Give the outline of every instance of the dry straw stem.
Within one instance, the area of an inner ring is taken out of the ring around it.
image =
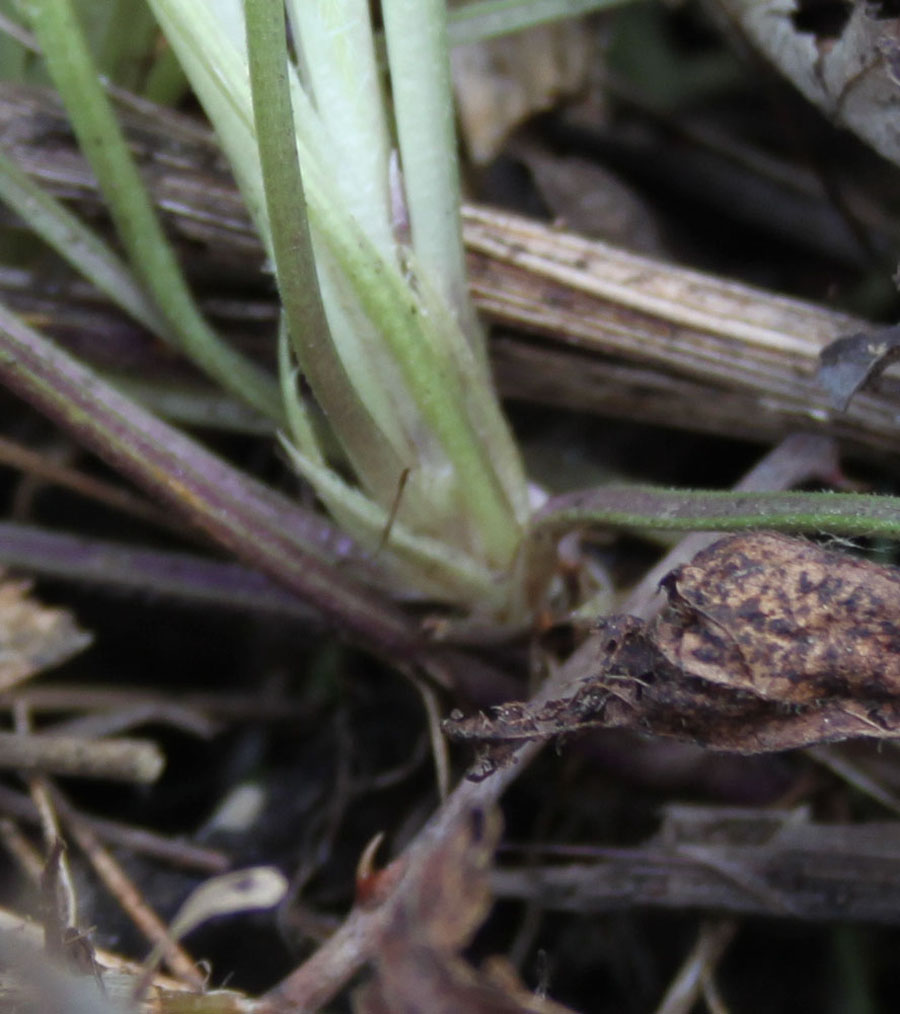
[[[204,979],[191,958],[178,942],[171,939],[166,926],[111,852],[104,846],[95,832],[71,807],[67,807],[66,822],[66,831],[75,841],[86,857],[100,879],[145,938],[152,946],[161,948],[164,960],[171,972],[183,983],[197,990],[203,990]]]
[[[101,739],[35,734],[0,733],[0,768],[78,777],[100,778],[117,781],[148,783],[155,781],[163,769],[164,758],[157,746],[149,741],[129,738]]]
[[[877,392],[861,392],[845,413],[834,413],[816,379],[819,351],[834,338],[866,328],[863,321],[815,305],[637,255],[527,218],[470,204],[464,208],[464,233],[474,300],[490,320],[510,330],[490,343],[496,375],[505,396],[763,441],[777,439],[797,429],[828,434],[869,455],[900,452],[895,417],[900,386],[887,375]],[[165,109],[152,116],[119,110],[148,185],[172,230],[190,243],[195,258],[198,243],[230,263],[244,263],[248,274],[258,272],[263,252],[210,133]],[[76,197],[96,209],[96,191],[73,144],[66,142],[66,122],[48,94],[4,85],[0,89],[0,129],[9,140],[9,153],[52,192]],[[63,321],[72,320],[70,304],[52,311],[59,293],[45,293],[39,310]],[[24,312],[37,293],[19,292],[9,300]],[[541,336],[536,342],[515,331]]]
[[[224,872],[230,865],[229,858],[222,852],[215,849],[195,845],[148,829],[103,818],[81,814],[79,819],[105,843],[165,862],[177,867],[212,874]],[[0,786],[0,812],[24,824],[36,825],[40,823],[38,810],[31,798],[5,786]],[[58,796],[54,801],[58,811],[65,817],[72,812],[72,807]]]
[[[507,395],[585,410],[597,410],[648,421],[761,440],[770,439],[798,429],[841,437],[859,450],[899,452],[896,424],[897,382],[886,381],[881,392],[859,394],[846,414],[834,412],[816,378],[820,350],[835,338],[866,327],[856,318],[704,273],[673,266],[511,214],[470,206],[465,211],[465,240],[470,253],[471,282],[478,306],[494,321],[546,337],[540,346],[512,336],[493,342],[499,381]]]
[[[504,765],[482,781],[463,780],[396,862],[397,881],[393,891],[380,905],[372,908],[357,907],[321,948],[265,997],[257,1014],[282,1014],[299,1009],[315,1010],[328,1002],[372,955],[377,937],[402,905],[406,892],[415,889],[416,879],[413,874],[471,812],[473,808],[489,809],[541,751],[543,743],[534,741],[513,745]],[[760,472],[768,474],[772,481],[788,484],[798,476],[828,463],[830,450],[818,441],[800,441],[794,439],[767,455],[756,468],[756,482]],[[602,651],[602,638],[594,637],[587,640],[541,687],[528,704],[533,709],[554,698],[565,687],[596,670],[598,658]]]
[[[716,968],[736,935],[738,925],[729,919],[703,923],[698,939],[666,993],[655,1014],[689,1014],[712,979]]]

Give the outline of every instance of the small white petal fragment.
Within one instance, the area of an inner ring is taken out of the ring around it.
[[[170,926],[170,935],[175,939],[179,939],[209,919],[223,915],[269,908],[278,904],[286,894],[288,884],[286,878],[275,867],[253,867],[243,870],[233,871],[210,879],[194,890],[182,906]]]

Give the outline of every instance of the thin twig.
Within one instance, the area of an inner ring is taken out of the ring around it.
[[[697,941],[669,988],[663,1000],[657,1009],[655,1014],[689,1014],[703,992],[705,984],[737,933],[737,924],[730,920],[704,923]]]
[[[212,739],[222,728],[203,714],[173,702],[162,700],[158,702],[142,702],[131,707],[73,718],[44,727],[41,733],[45,735],[66,736],[90,739],[115,735],[149,723],[164,724],[201,739]]]
[[[223,720],[270,721],[295,720],[309,716],[310,708],[298,699],[286,697],[278,693],[268,694],[264,690],[258,694],[186,692],[176,695],[166,695],[149,688],[131,687],[124,689],[110,686],[44,683],[0,695],[0,709],[22,700],[34,714],[79,711],[112,711],[145,705],[159,707],[173,704]]]
[[[16,823],[9,818],[1,818],[0,823],[0,839],[7,851],[14,859],[19,867],[33,884],[38,885],[43,867],[43,860],[38,851],[21,831]]]
[[[103,818],[81,814],[81,820],[106,842],[186,869],[191,869],[210,874],[222,873],[231,865],[229,857],[219,850],[198,846],[168,838],[157,832]],[[29,797],[6,786],[0,785],[0,811],[10,815],[20,822],[37,825],[41,825],[41,817],[35,804]],[[67,803],[57,796],[56,804],[60,812],[67,813]]]
[[[447,741],[441,730],[438,698],[433,688],[421,679],[413,677],[412,682],[421,697],[426,714],[426,719],[440,801],[446,800],[450,790],[450,767]]]
[[[832,745],[821,745],[805,749],[805,754],[818,764],[824,767],[853,788],[877,802],[895,815],[900,815],[900,798],[888,790],[859,767],[840,754],[839,749]]]
[[[163,945],[165,963],[177,978],[194,989],[203,990],[205,980],[188,954],[179,944],[169,938],[165,925],[149,905],[118,862],[100,841],[98,836],[71,806],[67,805],[65,809],[66,829],[90,862],[98,876],[152,946]]]
[[[128,739],[124,738],[100,740],[35,734],[0,733],[0,768],[49,773],[68,776],[99,778],[120,781],[145,783],[154,781],[160,774],[164,765],[164,758],[156,744],[148,740]]]
[[[4,437],[0,437],[0,463],[20,470],[31,476],[73,491],[84,497],[100,502],[109,507],[160,527],[169,529],[184,537],[185,527],[150,502],[118,485],[92,477],[76,469],[52,460],[49,456],[23,446]]]

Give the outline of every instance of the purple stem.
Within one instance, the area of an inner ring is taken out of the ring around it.
[[[355,567],[377,580],[379,573],[365,562],[350,538],[227,463],[128,399],[0,305],[0,381],[153,496],[158,501],[167,504],[250,567],[257,568],[306,601],[356,639],[385,655],[417,655],[425,645],[416,625],[382,593],[378,594],[348,575],[337,562],[355,560]]]

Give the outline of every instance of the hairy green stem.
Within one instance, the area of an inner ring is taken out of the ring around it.
[[[579,526],[603,526],[661,531],[734,531],[761,529],[785,532],[828,533],[847,536],[880,535],[900,539],[900,498],[864,494],[783,492],[765,493],[745,493],[726,491],[671,490],[636,486],[585,491],[552,498],[535,516],[532,527],[533,534],[549,533]]]

